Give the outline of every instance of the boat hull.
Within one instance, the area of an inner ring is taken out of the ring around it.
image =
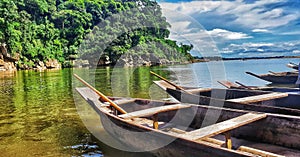
[[[284,98],[281,99],[276,101],[276,103],[273,101],[266,101],[261,103],[255,104],[243,104],[235,102],[226,101],[224,100],[225,96],[224,95],[223,99],[207,97],[194,94],[191,94],[178,90],[167,88],[166,92],[176,99],[177,100],[184,103],[190,103],[195,104],[212,106],[230,108],[242,110],[246,110],[253,111],[270,113],[281,114],[289,115],[300,116],[300,110],[298,109],[300,106],[298,105],[299,101],[291,101],[294,100],[299,100],[299,96],[293,96],[289,98],[289,100],[294,103],[286,103],[287,100]]]
[[[298,76],[298,72],[285,72],[270,74],[265,74],[259,75],[249,72],[245,72],[248,74],[263,80],[276,84],[295,84],[297,80]]]
[[[104,110],[96,95],[90,95],[86,96],[86,90],[78,90],[79,92],[100,116],[104,127],[107,131],[110,134],[122,143],[130,148],[142,151],[142,150],[146,150],[158,156],[206,156],[252,156],[251,154],[227,149],[219,146],[208,144],[202,141],[194,141],[183,138],[179,136],[174,136],[168,132],[153,129],[149,127],[137,124],[132,121],[125,120]],[[273,114],[268,114],[266,118],[256,122],[243,126],[231,131],[232,136],[241,139],[257,141],[276,145],[287,148],[283,155],[289,156],[289,150],[291,154],[296,154],[300,155],[299,148],[300,150],[300,117],[279,115]],[[238,110],[196,105],[191,105],[191,108],[185,109],[178,111],[173,111],[165,113],[161,113],[158,120],[167,123],[180,111],[180,116],[176,116],[177,120],[172,122],[173,125],[187,125],[193,128],[200,128],[239,116],[249,112],[246,111]],[[149,100],[135,100],[142,102],[147,102],[137,106],[135,103],[123,105],[129,107],[133,105],[134,110],[138,110],[146,108],[151,108],[163,103]],[[164,145],[163,147],[151,150],[151,148]],[[136,136],[136,133],[142,133],[142,136]],[[164,146],[166,140],[171,142]],[[186,123],[191,119],[190,123]],[[268,147],[264,147],[263,148],[268,149]],[[169,105],[166,102],[165,105]]]

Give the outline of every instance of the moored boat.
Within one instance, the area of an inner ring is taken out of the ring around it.
[[[276,84],[295,84],[297,80],[298,76],[298,71],[295,71],[291,72],[271,72],[268,74],[263,74],[259,75],[251,72],[245,72],[248,74],[263,80]]]
[[[286,66],[295,70],[298,70],[299,69],[299,65],[291,62],[286,65]]]
[[[277,92],[265,91],[254,90],[242,89],[232,89],[210,88],[205,88],[179,87],[182,89],[179,89],[162,80],[160,81],[154,81],[157,85],[167,92],[170,95],[179,101],[184,103],[188,103],[206,105],[237,109],[254,111],[271,113],[291,115],[300,116],[300,101],[299,103],[300,95],[298,94],[294,94]]]
[[[222,157],[245,156],[274,156],[276,157],[300,155],[300,117],[261,113],[242,111],[243,110],[228,109],[206,106],[187,104],[182,104],[142,99],[120,98],[109,98],[126,111],[126,113],[116,113],[114,108],[106,102],[99,101],[99,96],[92,89],[82,87],[76,89],[83,98],[91,105],[101,118],[104,127],[108,133],[125,145],[141,150],[162,145],[163,147],[150,151],[159,156],[174,156],[178,157],[183,156],[187,157],[202,156],[218,156]],[[169,142],[167,145],[165,141]]]
[[[228,81],[218,81],[218,83],[219,83],[225,87],[229,89],[241,89],[258,90],[264,91],[279,92],[285,92],[289,94],[300,94],[300,90],[299,88],[285,87],[268,86],[249,86],[241,83],[237,81],[235,83]]]

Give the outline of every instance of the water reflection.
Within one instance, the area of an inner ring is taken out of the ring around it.
[[[83,156],[103,156],[102,151],[104,151],[106,156],[114,156],[125,153],[125,156],[139,156],[140,154],[125,152],[121,152],[108,147],[96,140],[85,127],[78,114],[74,102],[72,87],[72,69],[66,69],[62,70],[40,72],[30,71],[19,71],[12,77],[2,77],[0,81],[0,146],[1,156]],[[160,99],[168,95],[155,86],[155,88],[152,82],[155,78],[149,74],[150,68],[133,68],[121,69],[105,68],[95,69],[80,69],[76,70],[88,81],[94,81],[98,89],[108,95],[153,98]],[[158,72],[167,78],[166,73]],[[150,155],[146,153],[142,156]],[[98,147],[94,147],[96,143]]]
[[[82,124],[75,108],[72,96],[71,85],[71,70],[69,69],[64,70],[39,72],[29,71],[18,71],[15,77],[7,77],[1,78],[0,85],[1,96],[0,97],[0,151],[2,152],[1,156],[45,156],[49,155],[54,156],[69,156],[75,153],[76,155],[76,151],[67,151],[62,147],[72,145],[79,144],[84,137],[88,132]]]

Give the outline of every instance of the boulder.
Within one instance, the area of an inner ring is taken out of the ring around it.
[[[17,70],[15,66],[14,62],[5,62],[3,66],[3,69],[6,71],[12,71]]]
[[[46,64],[45,62],[47,69],[60,69],[61,67],[60,63],[55,59],[48,59],[50,60],[46,61]]]
[[[34,69],[40,71],[47,69],[44,63],[45,62],[39,61],[36,63],[35,62],[35,66]]]

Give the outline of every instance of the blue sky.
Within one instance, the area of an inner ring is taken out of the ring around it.
[[[248,57],[261,56],[300,55],[300,0],[261,0],[263,1],[249,0],[197,1],[187,0],[160,0],[159,3],[163,9],[164,16],[166,16],[169,23],[172,25],[170,38],[175,39],[183,43],[191,43],[196,47],[191,54],[195,55],[209,56],[214,55],[221,55],[225,57]]]

